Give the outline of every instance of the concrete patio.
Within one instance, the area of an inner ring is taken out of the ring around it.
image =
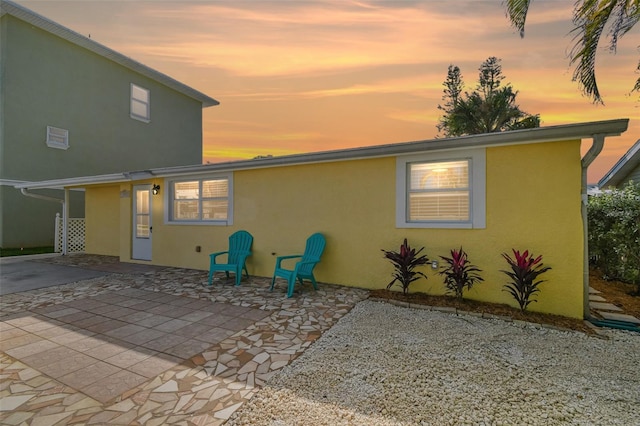
[[[220,425],[276,373],[305,351],[318,337],[368,295],[364,290],[322,284],[316,293],[310,286],[286,300],[284,284],[269,292],[269,278],[254,277],[235,288],[232,280],[218,280],[208,287],[206,271],[172,268],[149,268],[119,263],[116,258],[103,256],[73,255],[39,260],[48,263],[109,272],[106,276],[35,290],[4,295],[0,302],[0,423],[12,425],[121,424],[147,424]]]

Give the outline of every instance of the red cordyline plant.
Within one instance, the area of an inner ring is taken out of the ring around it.
[[[505,289],[515,298],[519,305],[522,312],[524,312],[530,303],[537,300],[530,300],[532,295],[540,291],[539,286],[545,280],[538,280],[539,276],[552,268],[543,266],[541,255],[536,258],[532,255],[527,250],[522,253],[512,248],[514,259],[504,252],[502,255],[511,267],[511,271],[501,270],[511,278],[511,282],[504,285]]]
[[[452,249],[450,252],[452,257],[439,256],[449,265],[438,273],[444,276],[444,283],[448,293],[454,293],[458,300],[462,300],[465,287],[470,290],[475,283],[483,281],[483,278],[478,274],[481,270],[469,262],[467,253],[460,246],[460,250]]]
[[[389,251],[382,249],[385,257],[391,261],[394,266],[393,279],[387,286],[388,290],[397,280],[403,288],[403,293],[407,295],[410,284],[421,277],[428,278],[424,273],[415,270],[416,267],[427,264],[430,261],[426,255],[419,255],[424,248],[423,247],[416,251],[415,249],[410,247],[405,237],[399,252]]]

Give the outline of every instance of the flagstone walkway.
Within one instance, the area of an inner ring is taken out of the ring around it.
[[[589,304],[591,312],[593,318],[597,320],[601,318],[608,320],[625,324],[632,327],[640,327],[640,319],[637,318],[631,315],[625,314],[621,308],[609,302],[603,297],[601,296],[601,292],[590,287],[589,290]],[[640,331],[640,329],[638,329],[634,331]]]
[[[317,292],[308,287],[290,299],[285,298],[284,283],[272,293],[269,289],[270,279],[255,277],[235,288],[232,281],[222,280],[207,287],[207,272],[174,268],[143,270],[131,273],[119,273],[81,282],[2,296],[0,302],[0,425],[130,424],[135,425],[221,425],[270,378],[297,357],[358,302],[369,296],[365,290],[322,284]],[[76,255],[52,258],[49,262],[120,272],[128,270],[113,257]]]

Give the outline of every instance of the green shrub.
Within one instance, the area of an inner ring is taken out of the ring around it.
[[[629,182],[621,189],[614,189],[606,191],[599,195],[590,197],[588,205],[588,237],[590,257],[595,264],[602,272],[606,279],[613,279],[637,285],[636,293],[640,295],[640,183]]]
[[[397,280],[403,288],[403,293],[407,295],[410,284],[421,277],[427,278],[425,274],[414,269],[417,267],[426,264],[430,261],[426,255],[418,256],[424,247],[421,248],[417,251],[409,246],[406,237],[398,252],[383,250],[385,258],[389,259],[394,266],[393,279],[387,286],[388,290]]]

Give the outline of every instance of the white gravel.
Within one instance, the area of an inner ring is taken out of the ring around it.
[[[640,425],[640,334],[611,330],[608,341],[576,332],[565,332],[496,320],[399,307],[386,303],[365,301],[360,303],[299,358],[277,375],[247,403],[230,418],[228,425],[472,425]]]

